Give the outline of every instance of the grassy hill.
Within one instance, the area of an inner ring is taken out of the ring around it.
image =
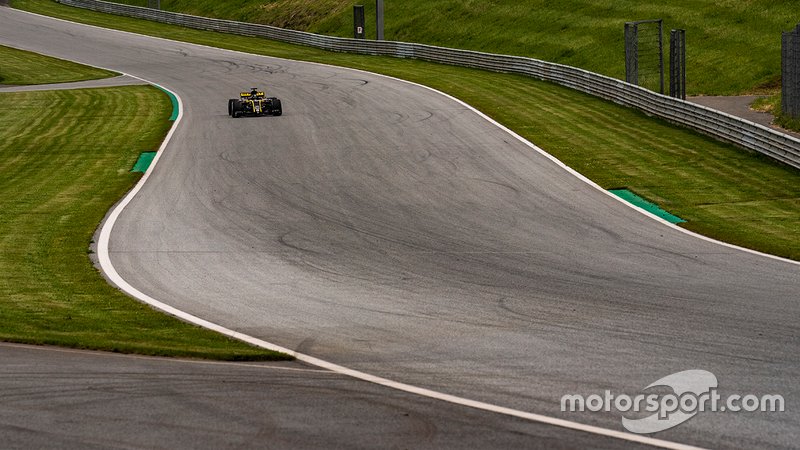
[[[780,33],[794,28],[800,20],[800,11],[795,0],[563,0],[557,2],[541,0],[386,0],[386,39],[528,56],[584,68],[618,78],[624,78],[623,26],[626,21],[664,18],[665,42],[671,28],[687,29],[688,94],[725,95],[773,91],[780,86]],[[370,31],[374,37],[374,0],[161,0],[162,9],[212,17],[255,22],[338,36],[352,36],[352,5],[366,4]],[[146,5],[147,0],[117,0],[121,3]]]
[[[116,73],[82,65],[4,46],[0,46],[0,84],[9,85],[27,85],[71,82],[105,78],[117,75]]]

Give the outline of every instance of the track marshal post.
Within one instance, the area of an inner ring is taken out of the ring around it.
[[[365,39],[365,10],[364,5],[354,5],[353,9],[354,15],[354,39]]]

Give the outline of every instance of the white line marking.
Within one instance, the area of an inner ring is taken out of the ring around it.
[[[119,275],[111,263],[108,246],[113,225],[123,210],[140,190],[149,177],[183,117],[183,109],[181,97],[170,90],[179,102],[179,114],[148,170],[131,192],[115,207],[102,228],[98,244],[98,254],[101,266],[108,277],[122,290],[143,302],[186,321],[269,350],[284,352],[306,363],[358,379],[406,392],[473,408],[497,413],[564,428],[667,449],[688,450],[701,448],[630,433],[617,431],[508,408],[442,393],[387,379],[351,369],[285,348],[251,336],[234,331],[172,307],[145,294],[132,286]],[[527,140],[466,103],[450,95],[424,85],[380,74],[328,64],[291,60],[207,46],[100,27],[92,25],[78,24],[109,31],[152,38],[185,45],[191,45],[253,56],[311,64],[365,73],[414,85],[442,95],[466,107],[555,163],[570,173],[619,202],[667,226],[692,236],[730,248],[797,265],[799,262],[763,253],[715,240],[676,226],[615,196],[581,174]],[[24,13],[74,24],[73,22],[32,13]],[[166,90],[163,86],[151,83]]]
[[[101,231],[98,246],[98,253],[101,266],[108,277],[125,292],[142,301],[181,319],[265,349],[286,353],[300,361],[344,375],[405,392],[473,408],[520,418],[536,422],[662,448],[680,450],[699,449],[695,447],[635,434],[602,428],[547,416],[527,412],[455,396],[387,379],[345,367],[268,342],[258,338],[237,332],[180,310],[155,299],[135,288],[120,276],[111,262],[109,251],[110,236],[115,222],[123,210],[141,189],[153,171],[183,117],[183,105],[180,95],[170,90],[179,102],[179,114],[148,170],[133,190],[117,206],[108,218]],[[462,104],[503,129],[507,129],[465,103],[446,94],[440,93]],[[168,90],[166,87],[152,83],[162,89]],[[517,138],[527,142],[516,134],[512,133]],[[532,147],[539,149],[530,143],[526,143]]]
[[[554,156],[548,153],[512,130],[506,127],[470,105],[455,97],[425,85],[381,74],[375,74],[357,69],[350,69],[411,84],[431,91],[444,96],[464,106],[512,136],[519,141],[553,162],[574,176],[583,181],[590,186],[602,192],[611,198],[659,222],[683,233],[718,245],[783,262],[800,266],[800,261],[784,258],[731,244],[707,237],[678,226],[613,194],[596,183],[567,165]],[[310,64],[329,65],[311,62]]]

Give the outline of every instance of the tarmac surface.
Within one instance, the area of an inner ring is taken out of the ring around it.
[[[757,99],[764,96],[752,95],[745,95],[741,96],[701,96],[688,98],[689,101],[695,103],[712,108],[749,121],[769,127],[786,134],[800,138],[800,133],[795,132],[784,129],[773,124],[775,118],[771,113],[756,111],[750,108],[750,104]]]
[[[120,76],[103,79],[64,83],[19,86],[13,85],[0,85],[0,92],[24,92],[39,91],[62,90],[89,88],[97,88],[114,87],[130,85],[141,85],[148,84],[131,76]]]
[[[781,394],[790,410],[778,413],[705,413],[655,437],[699,446],[794,448],[800,440],[800,413],[791,407],[798,397],[800,266],[706,241],[649,218],[591,185],[454,100],[410,84],[362,72],[237,53],[70,24],[3,9],[0,13],[0,43],[143,77],[175,91],[184,100],[185,116],[147,183],[121,215],[112,233],[111,258],[122,277],[146,294],[185,311],[243,333],[358,370],[448,394],[620,431],[620,412],[561,413],[559,399],[565,394],[639,393],[656,379],[684,370],[705,369],[717,375],[721,394]],[[231,119],[226,112],[227,99],[254,85],[283,100],[283,117]],[[560,446],[587,448],[581,437],[550,427]],[[460,420],[475,412],[443,405],[436,417]],[[243,403],[219,398],[220,417]],[[536,446],[535,438],[515,446]],[[42,411],[28,410],[33,419]]]
[[[123,448],[178,449],[215,448],[340,448],[355,449],[394,448],[497,448],[621,448],[620,441],[547,426],[492,413],[465,408],[388,389],[296,363],[227,363],[151,358],[40,347],[0,344],[0,403],[0,435],[3,449]]]

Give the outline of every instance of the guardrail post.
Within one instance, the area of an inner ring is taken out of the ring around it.
[[[384,40],[384,0],[376,0],[376,28],[377,40]]]
[[[362,5],[354,5],[354,38],[359,39],[365,39],[365,7]]]
[[[800,118],[800,23],[794,31],[782,33],[782,86],[781,107],[783,114],[793,118]]]

